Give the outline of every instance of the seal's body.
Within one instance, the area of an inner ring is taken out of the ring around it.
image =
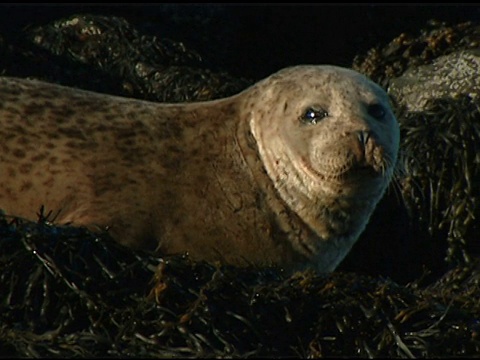
[[[88,92],[30,80],[0,78],[0,207],[8,214],[35,219],[41,206],[57,215],[55,223],[86,226],[94,230],[108,228],[114,239],[128,246],[147,249],[158,249],[164,253],[188,252],[193,259],[216,260],[238,265],[278,265],[293,269],[312,267],[320,271],[332,271],[348,252],[362,231],[391,178],[399,144],[399,129],[384,90],[354,71],[331,66],[299,66],[282,70],[234,96],[216,101],[182,104],[161,104]]]

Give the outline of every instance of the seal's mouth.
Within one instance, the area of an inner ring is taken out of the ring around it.
[[[387,165],[384,161],[378,162],[373,161],[369,162],[365,158],[359,161],[353,158],[341,164],[335,164],[335,166],[325,167],[326,166],[318,167],[313,166],[306,158],[302,158],[301,165],[304,172],[309,174],[310,177],[315,181],[346,182],[362,180],[371,180],[385,177],[389,167]]]

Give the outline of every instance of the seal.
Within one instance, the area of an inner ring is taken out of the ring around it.
[[[162,104],[95,93],[32,80],[3,77],[0,81],[0,207],[8,214],[36,220],[41,206],[55,215],[55,223],[85,226],[94,231],[108,230],[114,239],[127,246],[170,254],[187,252],[193,260],[219,261],[235,265],[281,266],[293,270],[311,268],[321,272],[333,271],[349,251],[365,227],[375,207],[391,180],[399,146],[399,127],[386,94],[378,85],[353,70],[327,65],[304,65],[284,69],[231,97],[211,101],[177,104]]]

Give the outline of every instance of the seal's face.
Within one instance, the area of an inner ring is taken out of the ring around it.
[[[381,88],[360,74],[351,70],[328,66],[327,65],[285,69],[273,77],[273,85],[268,86],[264,95],[276,103],[271,114],[262,116],[257,123],[252,117],[252,127],[260,148],[268,173],[278,182],[294,186],[309,197],[318,193],[333,195],[355,193],[382,193],[391,178],[399,146],[399,127],[388,101],[388,97]]]
[[[258,151],[266,170],[278,193],[288,207],[292,210],[316,233],[316,237],[299,236],[292,240],[294,248],[308,258],[321,271],[332,271],[348,252],[365,227],[376,205],[382,196],[392,176],[399,146],[399,127],[391,108],[386,93],[378,86],[356,71],[330,66],[300,66],[282,70],[259,84],[249,118],[250,128],[257,142]],[[262,104],[256,108],[255,103]]]

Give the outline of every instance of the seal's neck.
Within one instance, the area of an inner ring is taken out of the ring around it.
[[[265,204],[258,207],[271,211],[271,215],[274,237],[273,241],[279,246],[278,249],[282,247],[290,249],[289,253],[296,252],[296,258],[302,260],[295,262],[298,264],[305,264],[323,272],[334,270],[332,265],[328,267],[326,261],[318,263],[306,244],[319,237],[314,230],[304,222],[297,212],[287,204],[278,190],[268,173],[259,151],[259,145],[251,130],[249,122],[249,117],[245,116],[238,124],[236,131],[236,141],[241,152],[241,156],[257,188],[260,189],[261,195],[259,200]],[[286,259],[281,263],[285,264],[293,259]],[[325,268],[319,268],[319,266],[326,266]]]

